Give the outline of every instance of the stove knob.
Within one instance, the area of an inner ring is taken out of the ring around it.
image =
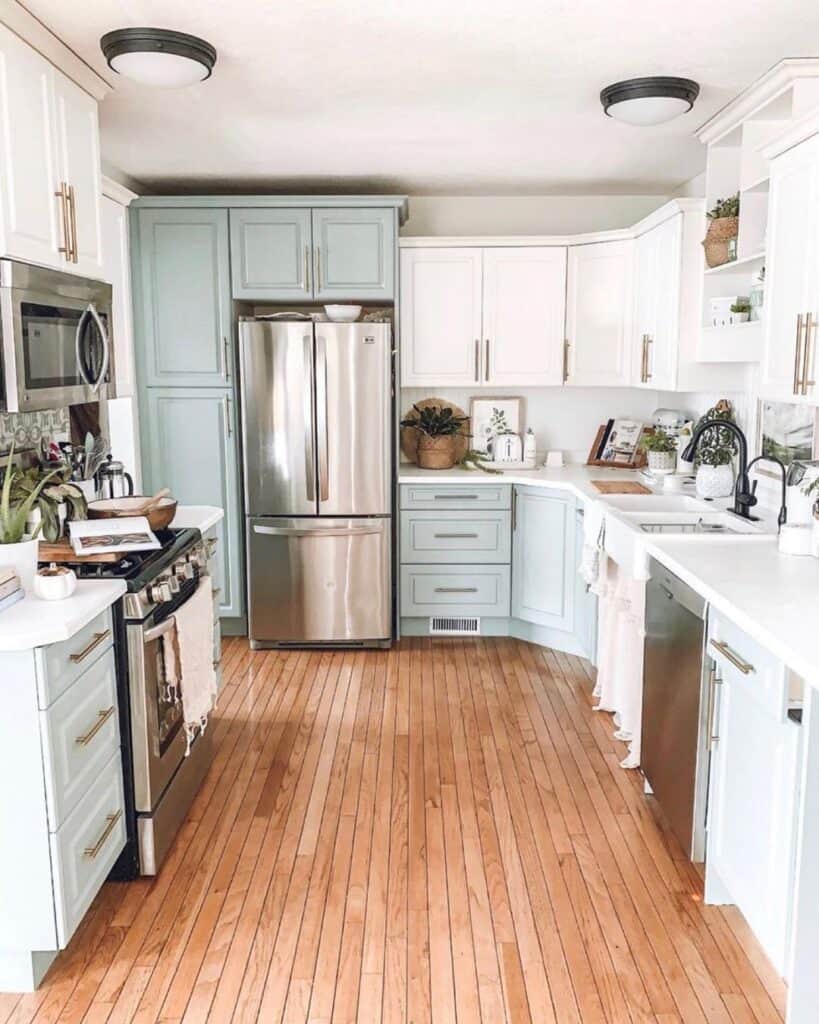
[[[169,582],[162,581],[154,584],[150,587],[149,594],[150,600],[156,604],[160,604],[172,601],[172,592]]]
[[[169,588],[171,594],[178,594],[180,590],[180,581],[176,575],[176,574],[170,576],[167,585]]]

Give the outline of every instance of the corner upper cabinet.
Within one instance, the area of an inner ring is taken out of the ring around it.
[[[575,560],[575,499],[564,492],[526,486],[513,488],[512,616],[523,621],[567,632],[574,630]]]
[[[395,289],[395,210],[390,208],[323,208],[312,210],[313,274],[314,278],[313,293],[315,299],[328,302],[361,301],[393,301]]]
[[[483,343],[481,376],[483,383],[501,386],[549,386],[562,384],[566,281],[566,247],[499,247],[483,249]]]
[[[230,390],[216,388],[150,388],[143,391],[142,427],[143,469],[146,491],[150,493],[167,486],[181,504],[217,506],[224,509],[225,517],[214,529],[218,541],[215,556],[216,571],[214,585],[219,591],[219,614],[223,617],[240,617],[243,613],[243,553],[237,443],[236,405]]]
[[[483,369],[482,354],[482,252],[481,248],[402,248],[400,255],[401,305],[401,384],[406,387],[473,386],[481,382]]]
[[[146,208],[136,210],[135,229],[134,285],[136,317],[135,332],[141,384],[148,387],[167,386],[203,387],[224,386],[231,383],[233,376],[231,291],[227,210],[208,208]]]
[[[237,208],[230,210],[230,236],[233,297],[239,299],[267,300],[272,302],[294,300],[310,301],[313,293],[313,267],[311,221],[310,209]]]
[[[573,386],[626,386],[630,384],[630,348],[632,336],[634,240],[630,239],[569,246],[568,256],[565,373],[566,383]]]

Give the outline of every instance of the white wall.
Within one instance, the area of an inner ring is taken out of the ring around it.
[[[528,196],[411,196],[409,200],[409,219],[401,230],[401,235],[418,236],[531,235],[560,234],[622,228],[628,227],[664,203],[668,197],[656,195],[532,195]]]

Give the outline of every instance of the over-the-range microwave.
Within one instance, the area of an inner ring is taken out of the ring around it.
[[[24,412],[63,407],[115,397],[111,314],[112,290],[109,284],[20,262],[3,259],[0,265],[0,412]]]

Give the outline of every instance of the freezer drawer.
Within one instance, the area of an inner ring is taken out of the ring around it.
[[[266,517],[247,520],[249,633],[251,645],[256,648],[284,644],[352,644],[389,640],[391,633],[391,518],[294,518]]]

